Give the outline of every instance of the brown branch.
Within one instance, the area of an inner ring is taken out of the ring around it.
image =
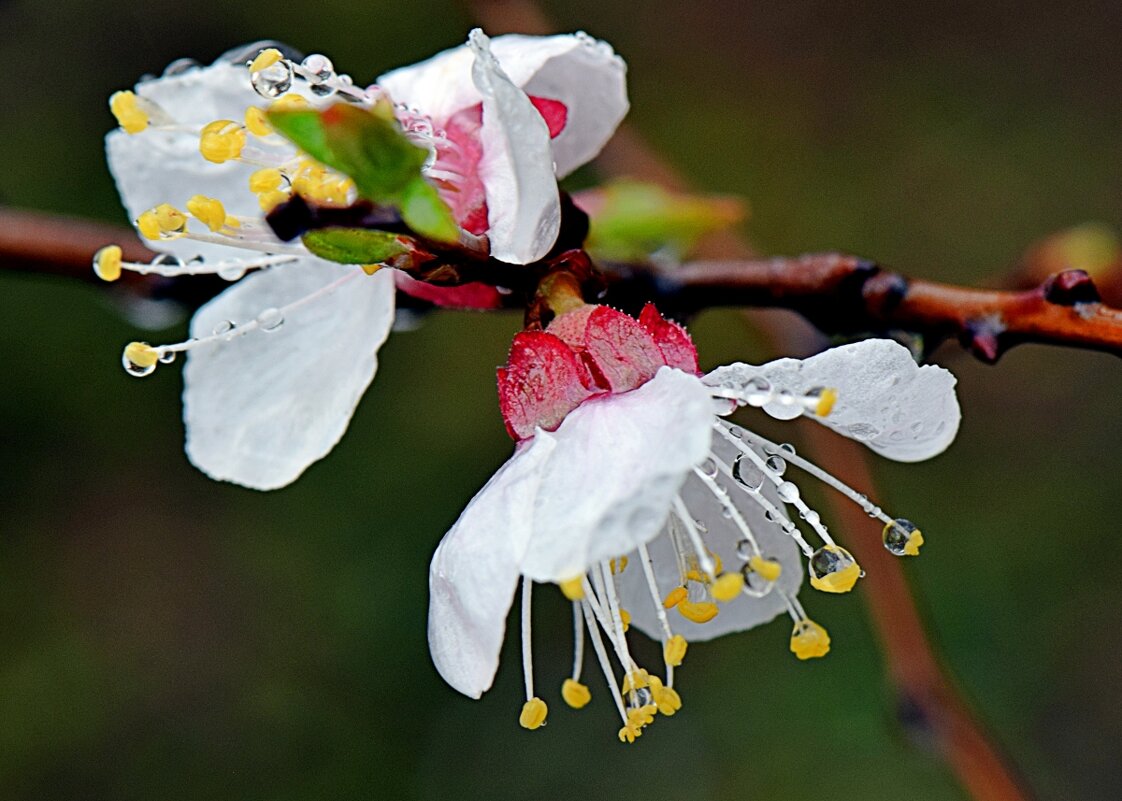
[[[1055,274],[1033,289],[1014,291],[969,288],[910,278],[866,260],[839,254],[817,254],[794,258],[696,262],[650,274],[668,310],[691,312],[716,306],[779,307],[796,311],[825,333],[862,333],[901,330],[923,335],[927,349],[952,336],[979,359],[992,364],[1011,347],[1024,342],[1045,343],[1122,354],[1122,311],[1103,304],[1089,274],[1077,269]]]
[[[142,245],[131,230],[115,225],[44,213],[0,208],[0,267],[4,269],[95,280],[92,270],[92,256],[102,246],[113,243],[121,245],[124,258],[131,261],[148,262],[157,255]]]

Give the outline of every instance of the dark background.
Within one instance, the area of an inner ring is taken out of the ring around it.
[[[431,669],[425,638],[427,560],[439,537],[510,449],[496,408],[493,377],[519,318],[444,313],[385,345],[379,374],[340,446],[289,489],[265,495],[207,481],[183,457],[178,368],[136,382],[119,368],[119,346],[138,335],[97,288],[63,280],[3,274],[0,281],[0,791],[2,799],[649,799],[964,799],[941,761],[908,741],[896,722],[860,594],[808,599],[836,643],[828,659],[802,665],[788,654],[783,622],[693,649],[680,679],[684,710],[625,748],[603,692],[580,714],[564,709],[555,692],[569,665],[568,610],[553,592],[538,593],[538,679],[554,708],[547,729],[530,734],[516,726],[521,694],[516,647],[510,648],[494,689],[477,703],[449,691]],[[922,276],[982,285],[1004,271],[1031,241],[1078,222],[1122,222],[1120,14],[1117,4],[858,2],[759,3],[651,1],[640,3],[549,3],[562,29],[583,28],[612,42],[629,61],[634,124],[702,188],[749,196],[754,213],[745,230],[764,252],[854,251]],[[935,357],[958,373],[965,420],[957,445],[932,463],[905,467],[876,460],[883,506],[921,523],[929,542],[921,559],[906,563],[934,636],[963,689],[1042,798],[1106,800],[1122,796],[1117,551],[1121,363],[1104,355],[1025,346],[988,369],[945,347]],[[434,0],[198,3],[8,0],[0,5],[0,203],[126,222],[102,157],[109,93],[185,54],[206,62],[231,46],[270,36],[329,56],[359,81],[462,41],[472,21],[461,5]],[[704,314],[693,326],[705,364],[774,357],[734,312]],[[153,339],[180,339],[183,323]]]

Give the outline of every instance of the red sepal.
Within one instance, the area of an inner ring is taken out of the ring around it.
[[[542,331],[524,332],[515,334],[507,365],[497,370],[500,409],[508,432],[517,441],[533,435],[536,427],[555,430],[568,414],[583,401],[597,392],[587,368],[577,354],[555,335]]]

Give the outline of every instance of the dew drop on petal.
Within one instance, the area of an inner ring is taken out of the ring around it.
[[[284,317],[280,310],[274,307],[270,307],[259,313],[256,319],[259,327],[263,331],[269,333],[277,331],[284,323]]]
[[[847,426],[847,432],[851,437],[860,441],[865,441],[873,439],[880,433],[878,429],[871,425],[866,423],[855,423]]]
[[[718,474],[718,468],[714,458],[708,458],[699,466],[703,474],[712,479],[716,478]]]
[[[747,560],[750,559],[754,552],[751,543],[747,540],[740,540],[736,545],[736,552],[738,557],[743,560]]]

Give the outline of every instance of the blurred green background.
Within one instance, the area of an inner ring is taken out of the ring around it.
[[[630,747],[621,746],[605,693],[580,714],[563,708],[556,692],[569,664],[569,611],[555,593],[538,593],[538,678],[554,708],[547,729],[530,734],[516,726],[522,693],[515,646],[509,649],[494,689],[477,703],[449,691],[430,667],[425,636],[427,558],[462,506],[511,450],[496,409],[492,374],[520,321],[514,316],[432,315],[419,330],[394,335],[381,353],[381,369],[340,446],[289,489],[264,495],[208,481],[184,460],[177,368],[140,382],[124,375],[118,348],[137,334],[95,288],[64,280],[0,274],[0,444],[0,798],[9,799],[649,799],[964,799],[940,759],[908,740],[897,723],[860,597],[812,597],[807,604],[834,636],[834,653],[817,663],[799,664],[787,651],[784,622],[693,649],[680,681],[685,708]],[[1122,92],[1118,56],[1122,17],[1117,4],[805,2],[578,2],[547,4],[562,29],[583,28],[612,42],[629,61],[634,124],[701,187],[750,197],[749,235],[764,252],[851,250],[925,277],[981,284],[1003,271],[1031,241],[1086,219],[1122,223]],[[1041,798],[1106,800],[1120,797],[1122,590],[1112,543],[1119,492],[1122,362],[1104,355],[1026,346],[987,369],[948,346],[936,358],[958,373],[965,418],[958,444],[934,462],[910,467],[876,463],[885,508],[920,522],[929,539],[922,558],[905,564],[948,666]],[[270,36],[330,57],[359,81],[462,41],[472,21],[462,6],[440,0],[194,3],[9,0],[0,1],[0,203],[125,222],[102,156],[109,93],[185,54],[205,61],[241,43]],[[694,327],[705,362],[774,357],[734,312],[705,314]]]

